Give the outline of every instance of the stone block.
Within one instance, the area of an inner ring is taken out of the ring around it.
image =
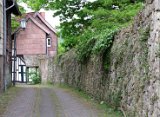
[[[155,11],[160,11],[160,1],[158,0],[154,0],[154,5]]]

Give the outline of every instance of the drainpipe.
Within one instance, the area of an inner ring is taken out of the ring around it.
[[[5,91],[6,90],[6,86],[5,75],[5,71],[6,57],[6,35],[7,37],[6,28],[6,0],[3,0],[3,33],[4,31],[3,36],[3,90]]]
[[[4,24],[3,29],[4,34],[3,37],[4,37],[3,44],[3,82],[4,88],[3,88],[5,92],[6,88],[6,78],[5,80],[6,72],[6,43],[7,35],[6,28],[7,30],[6,21],[6,12],[13,7],[14,7],[15,3],[15,1],[13,0],[13,3],[10,7],[6,8],[6,0],[3,0],[3,26]]]
[[[48,56],[48,39],[47,38],[50,37],[46,35],[46,50],[47,58]]]
[[[13,86],[15,86],[16,74],[16,40],[17,32],[15,32],[14,37],[14,60],[13,58],[14,62],[14,70],[13,68],[14,72],[13,81]]]

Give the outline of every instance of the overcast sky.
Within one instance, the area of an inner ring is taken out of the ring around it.
[[[55,28],[57,26],[59,26],[60,22],[59,21],[59,17],[53,17],[53,11],[47,11],[43,9],[41,9],[40,12],[45,12],[45,17],[46,21],[48,21],[51,25],[51,26]],[[29,9],[25,3],[21,3],[20,5],[24,7],[28,14],[28,12],[34,12],[30,9]]]
[[[45,17],[46,21],[48,21],[49,22],[51,26],[55,28],[57,25],[58,27],[60,23],[59,18],[60,17],[53,17],[53,11],[47,11],[43,9],[41,9],[40,12],[45,12]],[[25,3],[21,3],[20,5],[24,7],[28,14],[28,12],[34,12],[30,9],[29,9]],[[95,0],[87,0],[93,2],[93,1],[97,1]]]

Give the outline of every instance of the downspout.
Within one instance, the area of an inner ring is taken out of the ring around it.
[[[6,80],[5,82],[6,78],[5,80],[6,72],[6,46],[7,34],[6,29],[7,31],[6,18],[6,12],[13,7],[14,7],[15,3],[15,1],[13,0],[13,3],[10,7],[6,8],[6,0],[3,0],[3,23],[4,27],[3,25],[4,34],[3,47],[3,82],[4,88],[3,88],[5,92],[6,88]]]
[[[15,86],[16,74],[16,38],[17,32],[15,32],[14,37],[14,60],[13,58],[14,62],[14,71],[13,82],[13,86]]]
[[[6,89],[6,85],[5,76],[5,72],[6,68],[5,70],[6,58],[6,35],[7,37],[6,28],[6,0],[3,0],[3,33],[4,31],[3,35],[3,39],[4,37],[3,42],[3,89],[5,92]]]
[[[47,58],[49,54],[48,53],[48,38],[47,40],[48,36],[47,34],[46,37],[46,50]]]
[[[17,85],[16,84],[16,68],[17,54],[16,44],[17,40],[16,42],[17,38],[16,40],[18,32],[19,31],[21,30],[17,30],[14,34],[14,53],[13,58],[14,56],[13,61],[14,59],[13,66],[14,66],[13,69],[13,74],[14,72],[13,77],[13,86]],[[19,64],[19,63],[18,62],[18,64]]]

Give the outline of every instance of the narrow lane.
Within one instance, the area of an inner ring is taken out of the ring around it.
[[[40,99],[39,107],[40,109],[40,116],[38,117],[56,117],[56,107],[54,106],[56,106],[53,100],[52,101],[51,92],[52,92],[51,89],[47,88],[41,88]]]
[[[4,117],[32,117],[33,115],[32,116],[33,112],[32,112],[34,109],[34,105],[37,89],[38,88],[28,87],[22,87],[22,89],[18,94],[15,99],[11,102],[6,111],[5,114],[0,116],[1,117],[1,116]]]
[[[54,89],[55,92],[58,98],[60,103],[61,103],[62,108],[65,115],[65,117],[98,117],[98,115],[96,111],[95,110],[77,97],[73,95],[70,95],[72,94],[65,91],[62,89]]]
[[[25,86],[20,88],[22,88],[22,89],[20,93],[18,93],[17,97],[11,102],[6,111],[4,115],[5,116],[0,116],[1,117],[98,117],[98,111],[95,110],[95,109],[88,105],[76,96],[69,93],[63,89],[46,86]]]

